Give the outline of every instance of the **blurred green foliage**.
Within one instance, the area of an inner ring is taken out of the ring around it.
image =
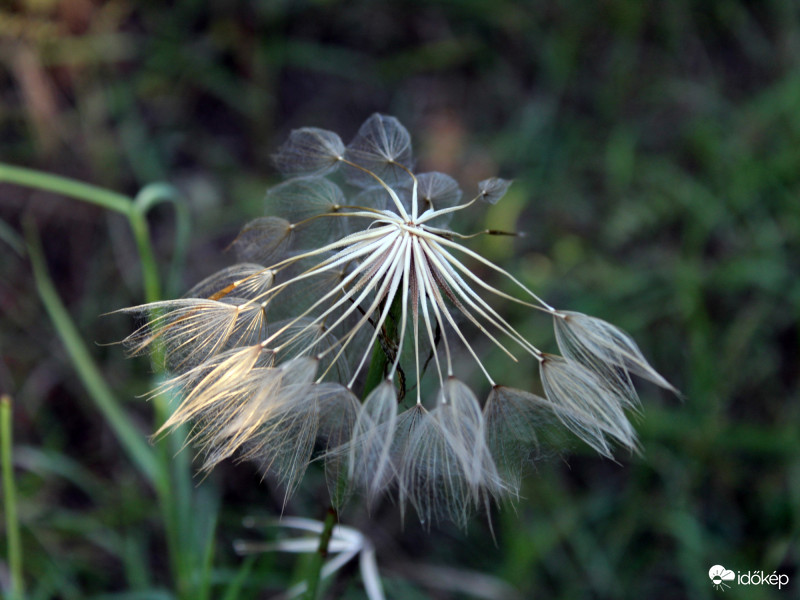
[[[551,303],[607,319],[632,333],[656,368],[686,394],[682,402],[642,385],[644,410],[638,422],[643,454],[605,462],[576,445],[567,463],[557,460],[541,463],[526,484],[526,499],[496,514],[497,546],[479,520],[466,536],[445,526],[428,535],[409,522],[403,530],[391,505],[368,517],[355,505],[342,518],[373,536],[390,598],[463,597],[416,582],[414,563],[474,570],[504,578],[526,598],[713,598],[708,567],[789,573],[789,589],[733,585],[724,597],[755,599],[797,595],[800,557],[800,102],[800,4],[791,1],[521,0],[348,1],[324,0],[131,2],[127,0],[15,0],[0,10],[0,145],[3,161],[76,178],[131,195],[153,181],[170,181],[186,197],[195,225],[184,273],[167,278],[166,294],[174,294],[233,260],[222,251],[245,221],[263,212],[263,192],[275,176],[269,156],[293,127],[313,125],[351,134],[373,110],[396,115],[411,130],[421,164],[456,175],[467,189],[488,175],[515,177],[513,191],[478,223],[459,223],[460,229],[487,227],[525,231],[525,238],[481,238],[473,246],[531,284]],[[124,361],[119,346],[104,346],[129,332],[127,318],[98,315],[145,300],[135,246],[122,218],[54,194],[0,183],[0,387],[15,400],[14,439],[24,567],[31,598],[169,598],[174,592],[155,498],[81,385],[39,299],[20,241],[23,217],[37,223],[56,288],[100,368],[142,436],[152,433],[151,407],[137,397],[154,385],[145,360]],[[222,494],[212,585],[230,583],[243,561],[231,551],[231,540],[254,535],[240,526],[243,515],[280,513],[282,494],[245,464],[226,466],[196,486]],[[291,560],[268,553],[256,558],[238,597],[257,598],[286,587]],[[172,211],[156,208],[148,218],[165,279],[172,255],[175,223]],[[312,473],[286,513],[322,518],[324,511]],[[536,341],[551,335],[547,321],[508,305],[515,326]],[[537,387],[531,368],[511,369],[498,359],[492,372],[504,372],[508,383]],[[344,577],[332,590],[352,599],[361,594],[356,577]]]

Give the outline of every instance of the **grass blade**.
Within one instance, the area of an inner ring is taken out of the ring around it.
[[[16,508],[16,490],[12,462],[12,404],[10,396],[4,395],[0,398],[0,437],[2,441],[0,452],[0,460],[2,464],[2,474],[7,546],[7,553],[11,576],[10,600],[21,600],[24,596],[24,589],[22,575],[22,555],[19,525]]]
[[[95,405],[110,425],[121,445],[132,461],[149,482],[156,486],[161,476],[160,469],[155,454],[143,435],[135,428],[121,407],[90,355],[76,327],[62,302],[47,272],[39,239],[32,224],[26,225],[28,250],[38,293],[68,354],[75,369]]]

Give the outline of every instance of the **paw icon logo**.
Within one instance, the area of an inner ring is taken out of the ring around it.
[[[726,569],[721,565],[714,565],[709,570],[709,577],[711,580],[713,587],[718,590],[725,591],[725,588],[729,588],[731,586],[725,581],[731,581],[735,579],[734,571]]]

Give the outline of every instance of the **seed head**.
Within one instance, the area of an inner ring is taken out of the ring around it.
[[[183,298],[127,309],[150,319],[125,341],[134,354],[158,348],[173,376],[159,391],[176,392],[184,398],[164,428],[191,422],[191,440],[204,452],[206,469],[231,456],[254,460],[284,482],[287,498],[296,488],[309,462],[319,457],[325,463],[332,499],[341,503],[353,487],[361,487],[372,502],[389,489],[413,506],[423,522],[447,518],[464,525],[470,512],[494,499],[518,496],[524,466],[547,450],[555,424],[561,423],[601,454],[611,456],[613,443],[635,450],[636,437],[625,410],[639,410],[639,399],[631,379],[633,374],[675,391],[648,363],[632,339],[613,325],[583,314],[554,309],[509,272],[468,248],[466,236],[445,228],[453,215],[481,201],[496,203],[507,193],[511,182],[497,177],[481,181],[475,195],[465,203],[456,180],[443,173],[414,173],[410,135],[396,118],[376,114],[369,118],[346,148],[337,134],[312,127],[293,131],[274,157],[280,171],[292,178],[268,191],[267,204],[275,214],[248,223],[233,244],[241,262],[202,281]],[[497,384],[475,347],[475,334],[512,360],[538,362],[545,398]],[[533,345],[492,306],[495,299],[514,302],[552,317],[560,355],[547,353]],[[483,406],[469,387],[455,376],[456,351],[466,351],[491,390]],[[502,292],[472,270],[475,266],[506,278],[519,294]],[[430,399],[425,391],[429,380],[440,391]]]

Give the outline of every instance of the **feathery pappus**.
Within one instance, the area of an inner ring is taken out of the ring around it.
[[[333,132],[310,127],[294,130],[275,156],[276,166],[289,179],[268,191],[268,205],[275,213],[247,224],[233,243],[240,262],[205,279],[181,298],[125,309],[149,320],[124,341],[133,354],[155,352],[173,377],[154,393],[175,393],[183,400],[162,429],[190,423],[190,440],[202,450],[204,470],[231,456],[254,460],[284,483],[287,497],[295,490],[311,460],[324,461],[333,503],[342,503],[352,489],[361,488],[371,501],[391,489],[404,507],[409,502],[424,522],[447,518],[464,525],[470,512],[492,500],[518,496],[524,466],[537,455],[547,424],[562,424],[601,454],[610,457],[613,443],[634,450],[637,438],[625,412],[640,409],[632,375],[675,391],[648,363],[630,336],[604,320],[552,307],[510,273],[469,248],[469,237],[448,229],[452,216],[481,202],[497,203],[512,182],[498,178],[485,179],[466,201],[456,180],[442,172],[415,173],[410,135],[395,117],[373,114],[348,146]],[[499,384],[476,351],[476,335],[516,362],[525,356],[538,367],[545,397]],[[493,300],[516,303],[551,317],[560,354],[547,353],[531,343],[493,307]],[[469,355],[491,390],[484,402],[455,374],[456,351]],[[476,266],[508,280],[517,293],[505,293],[474,272]]]

